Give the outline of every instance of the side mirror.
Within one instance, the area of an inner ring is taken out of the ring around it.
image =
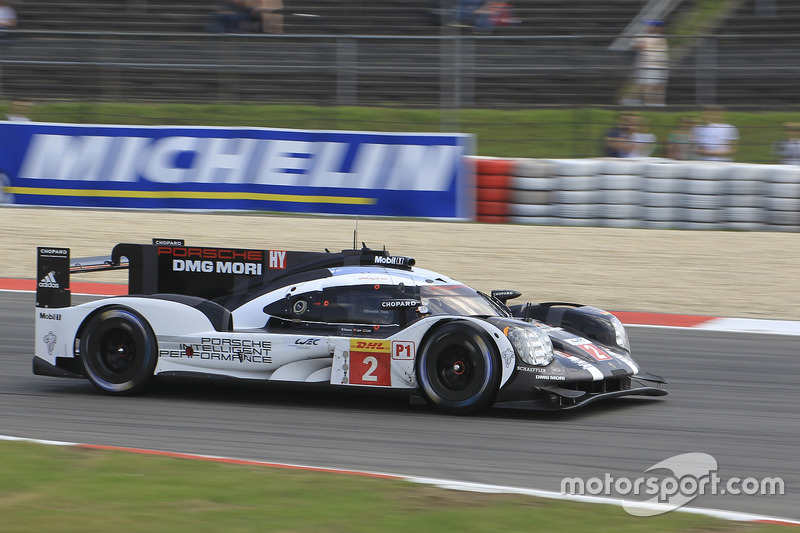
[[[523,294],[519,291],[513,290],[491,290],[491,297],[498,300],[504,304],[509,300],[517,298]]]

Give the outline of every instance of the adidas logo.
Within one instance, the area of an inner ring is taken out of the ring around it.
[[[56,282],[55,275],[55,271],[50,271],[40,282],[39,280],[38,286],[41,288],[55,288],[57,289],[61,286]]]

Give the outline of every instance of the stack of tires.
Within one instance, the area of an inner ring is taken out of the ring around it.
[[[676,226],[682,229],[692,229],[697,230],[720,229],[723,213],[723,194],[732,169],[731,165],[720,163],[697,162],[681,164],[680,168],[684,177],[681,181],[680,188],[682,194],[680,222]]]
[[[566,159],[555,161],[555,188],[552,195],[555,210],[555,214],[560,220],[560,225],[583,226],[591,226],[600,225],[598,220],[599,212],[599,173],[602,164],[601,160],[589,159]]]
[[[476,206],[477,220],[481,222],[500,223],[509,222],[509,218],[511,195],[511,176],[515,161],[508,159],[479,158],[475,160],[476,182]]]
[[[767,228],[774,231],[800,231],[800,166],[784,166],[775,169],[769,176],[769,180],[766,184],[765,211],[764,215]]]
[[[510,211],[512,222],[522,224],[547,225],[560,225],[560,220],[555,215],[552,199],[553,191],[556,185],[553,171],[555,163],[549,160],[533,160],[519,160],[515,162],[511,184],[512,189]]]
[[[643,174],[644,163],[638,160],[620,159],[604,161],[602,165],[602,173],[599,177],[599,196],[598,217],[604,227],[635,228],[641,227]]]
[[[679,178],[682,174],[680,166],[668,161],[646,162],[643,171],[643,186],[641,220],[642,227],[654,229],[664,229],[675,228],[678,221],[681,217],[680,208],[682,198],[681,191],[681,182]]]
[[[800,167],[692,161],[608,159],[564,159],[540,160],[476,158],[478,220],[483,222],[636,228],[710,230],[715,229],[800,231]]]
[[[725,228],[751,231],[764,229],[765,219],[765,200],[766,184],[770,174],[776,167],[772,165],[739,164],[731,165],[731,169],[724,193],[723,217],[723,223]]]

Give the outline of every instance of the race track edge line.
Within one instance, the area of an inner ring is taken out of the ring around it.
[[[104,451],[114,451],[211,462],[298,470],[386,479],[401,480],[417,484],[431,485],[443,489],[482,493],[503,494],[513,494],[550,499],[654,509],[653,504],[626,501],[622,499],[592,496],[562,494],[558,492],[507,486],[477,483],[385,473],[272,462],[216,456],[163,451],[134,448],[69,442],[0,435],[0,441],[16,441],[55,446],[65,446]],[[793,526],[800,526],[800,521],[770,516],[714,509],[686,507],[681,507],[673,511],[702,515],[725,520]]]

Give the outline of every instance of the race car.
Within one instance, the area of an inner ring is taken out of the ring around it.
[[[216,376],[253,380],[327,384],[339,386],[403,389],[448,413],[469,414],[500,404],[552,410],[577,408],[601,399],[630,395],[664,396],[664,378],[643,372],[633,360],[626,331],[615,315],[593,307],[566,303],[531,303],[509,306],[508,301],[522,294],[513,290],[494,290],[488,295],[439,273],[417,267],[414,259],[362,246],[336,253],[188,246],[182,239],[154,239],[151,244],[117,244],[109,257],[70,260],[70,250],[62,247],[38,247],[34,374],[86,378],[104,392],[121,395],[142,392],[159,376]],[[71,274],[128,268],[128,294],[72,306],[70,290]]]

